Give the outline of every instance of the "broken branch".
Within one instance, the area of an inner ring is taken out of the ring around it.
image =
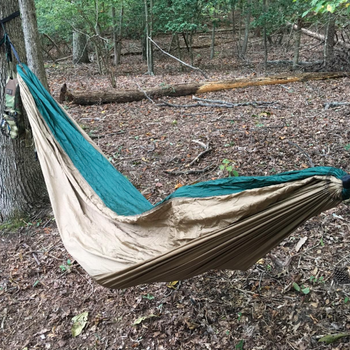
[[[176,60],[182,64],[194,70],[198,70],[207,80],[208,78],[208,77],[205,72],[200,69],[197,67],[192,66],[182,61],[176,57],[163,50],[157,43],[148,36],[148,40],[152,42],[162,53]]]
[[[194,142],[198,144],[204,148],[204,151],[203,151],[198,155],[197,156],[189,165],[190,166],[192,165],[199,160],[200,156],[201,158],[202,156],[212,150],[211,149],[210,147],[209,149],[209,142],[207,145],[202,142],[198,140],[192,140],[192,142]]]

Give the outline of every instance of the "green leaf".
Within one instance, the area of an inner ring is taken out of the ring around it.
[[[339,333],[337,334],[330,334],[323,337],[319,339],[319,342],[324,342],[328,344],[330,344],[344,337],[350,336],[350,333]]]
[[[156,315],[152,314],[151,314],[147,316],[142,316],[138,318],[138,319],[134,321],[133,325],[138,325],[143,322],[143,321],[153,317],[157,317]]]
[[[344,300],[345,305],[347,302],[348,304],[349,298],[349,297],[345,297]]]
[[[33,287],[35,287],[40,284],[40,281],[38,280],[34,282],[36,283],[33,284]]]
[[[235,170],[232,171],[233,176],[238,177],[239,175],[239,173]]]
[[[306,295],[310,293],[310,288],[306,287],[304,288],[303,289],[302,287],[301,292]]]
[[[235,348],[238,349],[243,350],[244,342],[244,340],[240,340],[236,345]]]
[[[148,294],[143,296],[144,299],[153,300],[155,297],[152,295],[148,293]]]
[[[296,291],[300,292],[301,289],[299,285],[295,282],[294,281],[292,285],[293,287]]]
[[[79,335],[81,333],[85,326],[87,322],[88,314],[88,312],[86,311],[72,318],[73,323],[72,330],[72,336],[75,337]]]

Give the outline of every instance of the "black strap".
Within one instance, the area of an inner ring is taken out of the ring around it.
[[[20,16],[20,11],[17,11],[13,13],[7,17],[1,20],[0,21],[3,25],[4,24],[9,21],[19,16]]]
[[[21,63],[19,56],[6,31],[4,24],[9,21],[19,16],[20,15],[20,11],[16,11],[9,16],[1,20],[0,21],[1,26],[3,30],[4,34],[3,38],[0,41],[0,48],[4,43],[6,48],[7,58],[8,62],[12,62],[12,57],[11,48],[14,54],[19,64],[20,63]]]

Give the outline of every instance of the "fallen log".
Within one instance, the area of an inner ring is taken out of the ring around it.
[[[291,76],[280,75],[276,76],[248,78],[242,78],[230,81],[202,82],[186,84],[177,84],[147,89],[143,91],[135,90],[118,90],[96,91],[73,92],[66,90],[63,85],[60,95],[60,102],[68,101],[76,104],[85,105],[111,103],[122,103],[142,100],[148,98],[157,98],[167,96],[180,96],[193,95],[229,89],[244,88],[244,87],[264,85],[285,84],[295,82],[302,82],[312,80],[321,80],[341,78],[349,76],[350,74],[346,72],[334,72],[330,73],[324,72],[312,72],[308,73],[304,73]]]

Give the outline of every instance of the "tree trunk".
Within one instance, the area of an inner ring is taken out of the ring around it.
[[[325,66],[329,65],[333,58],[334,54],[334,40],[336,28],[335,25],[335,15],[329,12],[328,17],[328,21],[326,29],[325,41],[324,48],[324,66]]]
[[[246,53],[248,45],[249,34],[250,30],[251,12],[251,0],[250,0],[248,1],[247,2],[247,11],[245,21],[245,29],[244,38],[242,46],[242,51],[241,53],[243,57],[247,54]]]
[[[47,198],[46,190],[39,163],[36,159],[34,149],[33,141],[29,131],[28,121],[26,118],[24,122],[27,132],[22,139],[11,139],[4,136],[0,133],[0,222],[22,217],[27,216],[42,203],[43,198]],[[6,29],[13,43],[16,48],[21,60],[26,61],[25,56],[25,46],[20,16],[5,24]],[[0,49],[0,113],[4,108],[4,91],[7,66],[3,46]],[[0,18],[4,18],[10,15],[19,9],[17,1],[9,0],[1,0],[0,5]],[[34,7],[34,1],[25,0],[28,2]],[[0,36],[2,36],[2,30],[0,30]]]
[[[153,47],[151,42],[148,39],[148,37],[152,38],[152,15],[148,14],[150,13],[148,12],[152,13],[152,0],[151,0],[150,5],[150,10],[149,12],[148,6],[148,1],[144,0],[145,14],[145,19],[146,49],[147,64],[148,70],[148,74],[150,75],[154,75],[153,51]]]
[[[191,29],[190,33],[188,33],[189,38],[188,41],[189,47],[189,51],[191,64],[193,67],[194,63],[194,59],[193,44],[193,32]]]
[[[349,76],[349,73],[344,72],[334,73],[328,73],[319,72],[315,73],[306,73],[290,76],[280,75],[276,76],[252,78],[247,78],[237,79],[233,81],[203,82],[188,84],[178,84],[165,87],[147,89],[146,91],[133,90],[95,91],[77,92],[73,93],[68,90],[62,100],[71,101],[76,104],[85,105],[108,103],[115,102],[122,103],[141,100],[146,98],[146,95],[151,98],[167,96],[183,96],[187,95],[218,91],[228,89],[243,88],[249,86],[269,85],[278,84],[284,84],[294,82],[302,82],[310,80],[322,80],[339,78]]]
[[[85,63],[89,63],[89,60],[87,46],[87,36],[83,33],[75,31],[73,31],[73,62],[74,64]]]
[[[181,61],[182,59],[181,50],[179,36],[181,34],[176,33],[174,34],[176,37],[176,41],[177,49],[178,57]],[[180,63],[179,62],[180,66],[180,70],[183,71],[183,65]]]
[[[34,72],[41,82],[46,89],[49,90],[42,52],[39,34],[38,31],[36,15],[35,6],[34,0],[18,0],[21,14],[22,21],[22,25],[24,36],[25,48],[27,55],[27,63],[30,69]]]
[[[121,61],[121,54],[122,40],[123,30],[122,32],[124,10],[123,1],[121,1],[120,7],[119,22],[118,30],[117,28],[116,13],[115,8],[113,5],[112,10],[113,30],[114,55],[114,65],[119,65]]]
[[[212,31],[211,42],[210,59],[212,60],[214,58],[215,50],[215,22],[212,22]]]
[[[296,69],[299,62],[299,56],[300,48],[302,23],[302,18],[298,18],[297,23],[297,29],[295,33],[294,51],[293,64],[293,70],[295,70]]]
[[[264,16],[263,32],[264,48],[264,70],[266,74],[267,68],[268,54],[267,35],[267,26],[266,22],[267,6],[267,1],[265,0],[263,0],[263,6]]]
[[[233,40],[235,39],[236,29],[236,25],[235,10],[236,0],[231,0],[231,9],[232,25],[232,34]]]

